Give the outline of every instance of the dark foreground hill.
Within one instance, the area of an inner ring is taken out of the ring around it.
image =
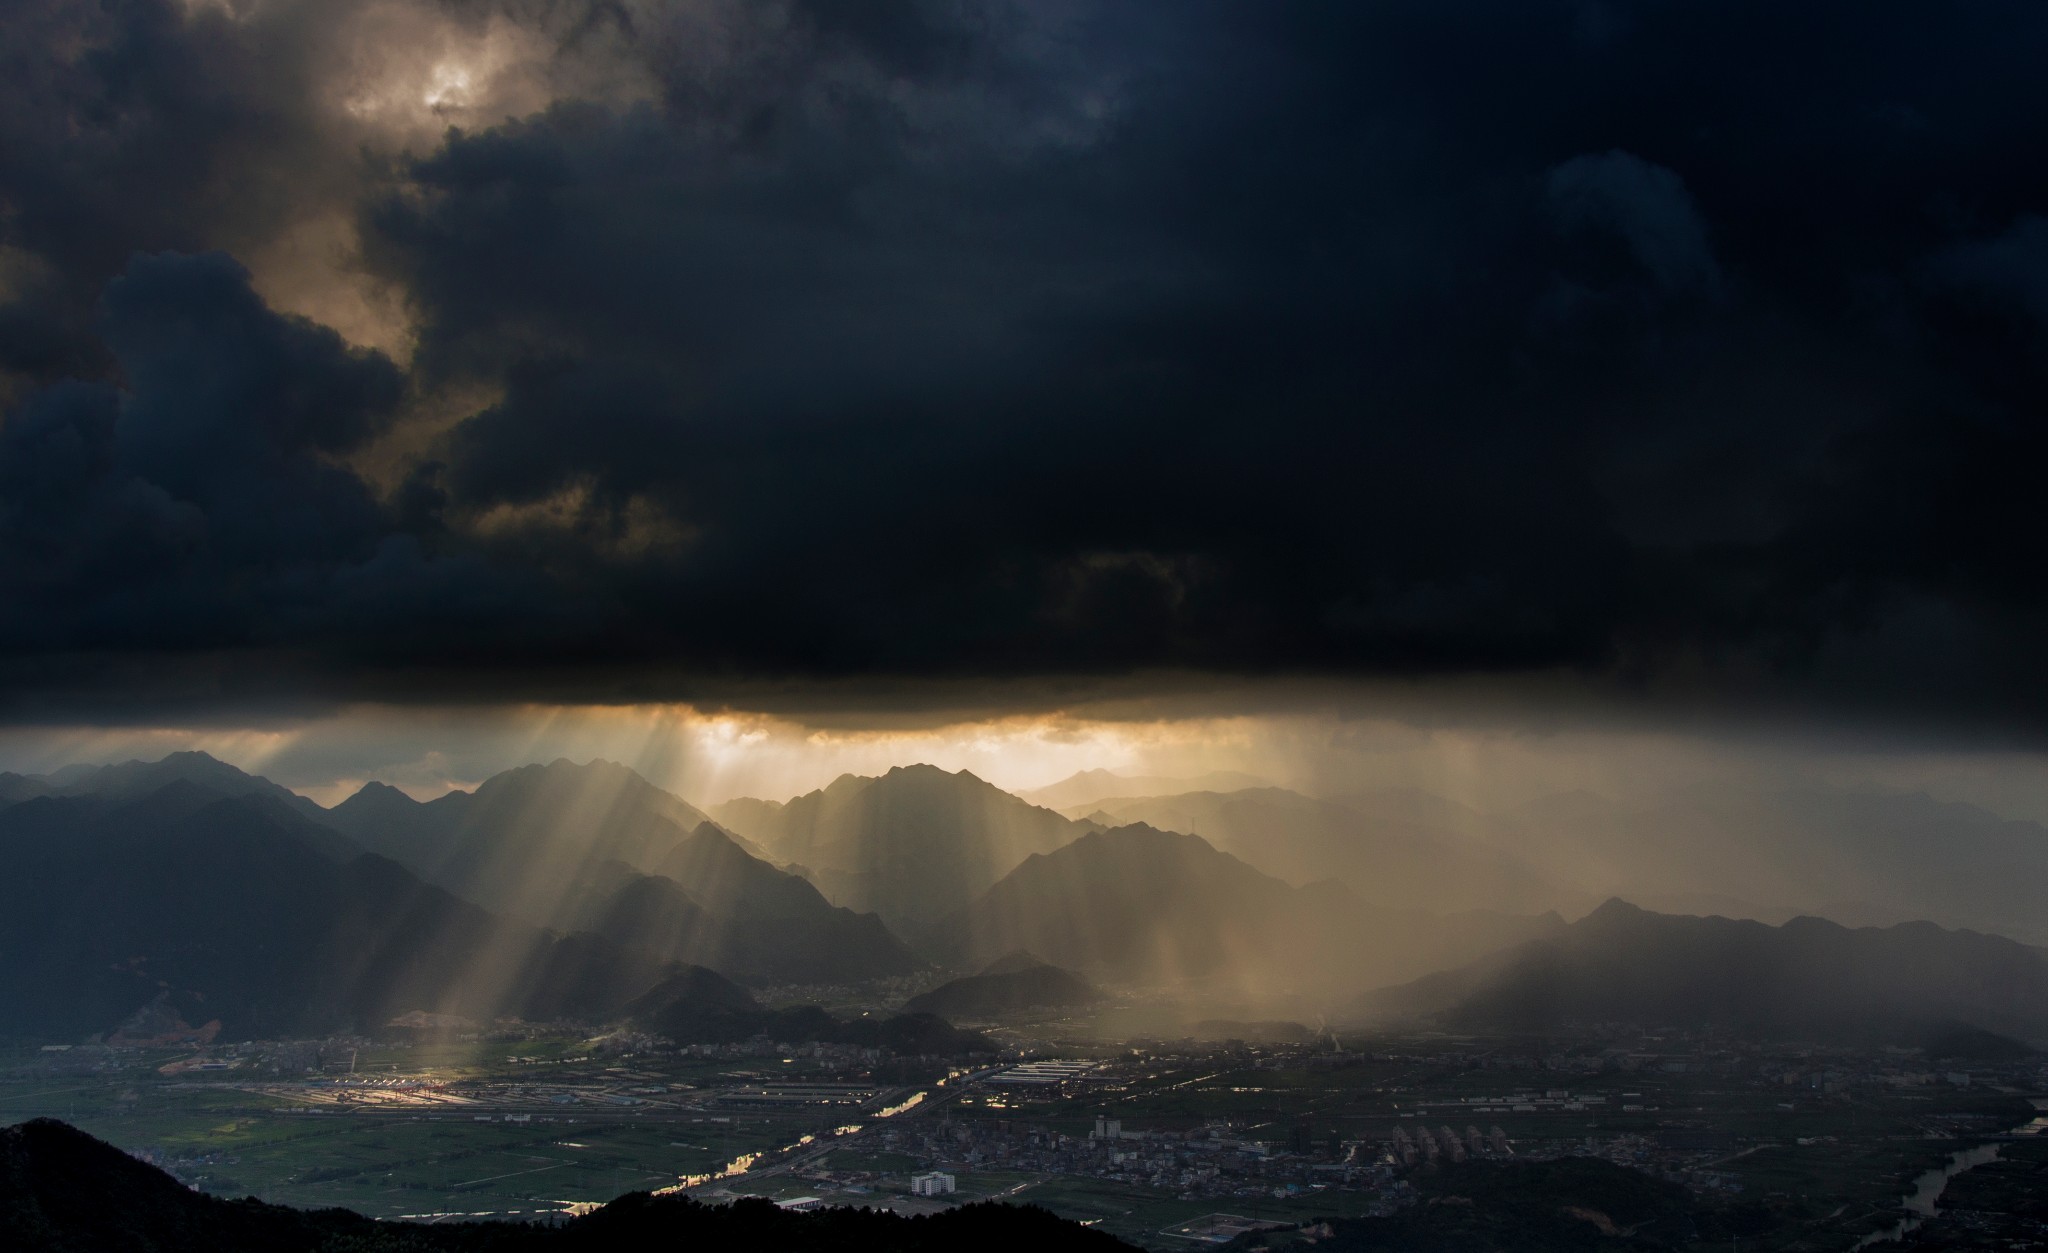
[[[2008,939],[1920,923],[1854,930],[1817,918],[1796,918],[1777,928],[1753,921],[1655,914],[1614,899],[1554,936],[1537,939],[1465,967],[1371,994],[1361,1004],[1368,1012],[1423,1014],[1466,1027],[1541,1028],[1572,1020],[1727,1026],[1745,1032],[1921,1043],[1937,1028],[1954,1036],[1959,1025],[2031,1039],[2048,1038],[2048,964],[2040,951]]]
[[[1063,1008],[1090,1005],[1103,999],[1101,992],[1080,976],[1050,964],[1038,963],[1017,968],[999,969],[955,979],[910,999],[904,1007],[911,1011],[957,1016],[981,1017],[1034,1008]]]
[[[59,1121],[40,1120],[0,1129],[0,1248],[51,1253],[112,1253],[117,1250],[147,1250],[151,1253],[252,1253],[289,1250],[359,1253],[630,1253],[660,1249],[772,1249],[784,1253],[938,1253],[967,1248],[999,1253],[1051,1250],[1106,1253],[1131,1247],[1105,1234],[1063,1220],[1042,1209],[991,1204],[970,1205],[928,1217],[906,1218],[883,1212],[839,1209],[796,1214],[759,1199],[716,1208],[684,1199],[630,1194],[581,1219],[554,1228],[492,1223],[427,1226],[376,1222],[344,1210],[303,1211],[247,1199],[230,1201],[188,1190],[173,1178]]]
[[[1746,1243],[1771,1221],[1758,1205],[1708,1209],[1697,1204],[1683,1186],[1597,1159],[1569,1158],[1549,1162],[1513,1163],[1476,1162],[1447,1165],[1419,1176],[1422,1203],[1386,1217],[1333,1221],[1315,1231],[1314,1253],[1618,1253],[1692,1247],[1706,1240],[1721,1248],[1738,1239]],[[1277,1242],[1290,1248],[1306,1244],[1298,1238]]]

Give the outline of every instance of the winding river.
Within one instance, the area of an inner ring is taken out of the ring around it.
[[[1916,1178],[1913,1191],[1901,1199],[1908,1215],[1892,1227],[1864,1236],[1852,1249],[1860,1250],[1873,1245],[1898,1242],[1937,1214],[1941,1197],[1950,1181],[1956,1176],[1998,1159],[2002,1153],[2003,1141],[1978,1145],[1952,1154],[1947,1165],[1926,1172]],[[2037,1116],[2032,1121],[2010,1130],[2007,1137],[2040,1135],[2048,1131],[2048,1116]],[[2048,1107],[2048,1102],[2036,1100],[2036,1108]]]

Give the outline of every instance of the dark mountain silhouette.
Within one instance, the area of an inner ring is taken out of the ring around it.
[[[1853,930],[1816,918],[1796,918],[1778,928],[1752,921],[1653,914],[1616,899],[1554,935],[1524,944],[1466,967],[1372,994],[1362,1004],[1370,1011],[1431,1014],[1455,1024],[1538,1027],[1569,1019],[1678,1024],[1717,1024],[1757,1033],[1795,1033],[1919,1042],[1936,1026],[1958,1024],[2033,1039],[2048,1037],[2048,964],[2040,951],[2001,937],[1916,923]]]
[[[1027,950],[1019,949],[1005,954],[984,965],[977,973],[985,975],[996,975],[1030,970],[1050,965]]]
[[[779,1041],[821,1041],[887,1049],[904,1054],[954,1055],[995,1051],[993,1044],[978,1034],[957,1029],[933,1013],[909,1013],[883,1018],[838,1019],[814,1005],[778,1010],[763,1007],[741,987],[706,969],[690,968],[676,972],[628,1006],[624,1016],[642,1028],[682,1042],[730,1042],[764,1035]]]
[[[1562,925],[1558,919],[1474,914],[1454,918],[1367,906],[1341,885],[1328,882],[1297,888],[1260,872],[1197,837],[1137,825],[1086,834],[1054,852],[1029,858],[973,903],[929,930],[926,942],[971,965],[1014,950],[1026,949],[1061,967],[1114,979],[1135,981],[1222,980],[1245,989],[1359,987],[1393,969],[1414,973],[1450,966]]]
[[[740,841],[623,766],[558,763],[507,772],[477,788],[423,804],[384,784],[369,784],[332,812],[198,752],[153,762],[64,771],[60,789],[37,783],[32,795],[5,807],[0,837],[19,859],[15,886],[32,897],[17,914],[21,952],[40,951],[52,971],[77,965],[60,940],[85,925],[103,936],[130,935],[161,960],[193,920],[180,904],[214,900],[224,919],[196,918],[201,928],[242,928],[214,943],[180,948],[187,962],[207,961],[213,974],[177,985],[188,989],[246,987],[252,997],[235,1012],[252,1013],[259,989],[282,990],[284,966],[308,959],[315,934],[352,909],[378,910],[376,902],[315,902],[308,896],[353,882],[309,869],[313,860],[345,865],[367,850],[387,856],[455,900],[483,905],[477,916],[522,932],[492,960],[469,953],[460,963],[508,980],[514,969],[546,985],[536,945],[544,927],[559,933],[587,931],[636,957],[621,966],[645,977],[647,960],[709,963],[740,977],[809,982],[865,978],[913,970],[920,963],[878,919],[833,907],[811,884],[750,855]],[[314,982],[317,995],[278,1001],[287,1019],[312,1010],[353,1019],[384,1007]],[[469,1009],[505,1012],[603,1009],[604,997],[569,998],[564,994],[528,1003],[515,996],[465,995]],[[66,1029],[101,1030],[126,1016],[89,997]],[[90,894],[40,933],[28,924],[71,890]],[[276,968],[257,983],[226,954],[244,944],[243,966],[262,958]],[[29,872],[47,852],[52,892],[34,892]],[[150,978],[113,979],[107,995],[123,1002]],[[279,950],[270,926],[305,932]],[[195,883],[186,897],[165,896],[154,886]],[[13,970],[0,978],[24,987],[42,976]],[[412,966],[439,969],[455,958],[424,955]],[[646,981],[616,990],[622,1000],[645,988]],[[447,988],[426,999],[446,1009]]]
[[[374,844],[381,855],[392,856],[394,851],[410,852],[417,846],[422,852],[438,838],[434,830],[452,810],[448,807],[437,809],[388,784],[372,780],[328,811],[324,822],[342,832],[360,832],[359,840]]]
[[[1217,847],[1274,876],[1298,884],[1336,877],[1367,902],[1443,912],[1477,909],[1538,912],[1580,902],[1581,894],[1558,886],[1523,859],[1455,830],[1405,818],[1367,816],[1350,807],[1271,786],[1227,792],[1201,791],[1169,796],[1131,797],[1093,801],[1094,819],[1117,825],[1137,823],[1204,837]]]
[[[283,805],[303,817],[319,819],[327,813],[318,804],[260,776],[251,775],[202,751],[176,752],[152,763],[135,760],[113,765],[68,767],[49,776],[0,775],[0,801],[30,799],[36,796],[69,797],[97,797],[110,802],[133,800],[154,793],[173,783],[187,783],[218,797],[261,796]]]
[[[706,952],[751,975],[812,978],[909,968],[915,961],[877,919],[828,906],[809,886],[755,862],[708,824],[691,837],[677,866],[706,872],[711,894],[736,908],[760,908],[760,916],[740,920],[709,914],[673,881],[626,871],[599,928],[563,934],[497,915],[421,879],[392,859],[356,851],[345,838],[259,793],[223,798],[181,779],[133,801],[93,796],[37,798],[0,810],[0,998],[8,1034],[58,1040],[108,1032],[142,1013],[149,1037],[218,1020],[231,1035],[279,1037],[378,1026],[413,1009],[470,1018],[614,1020],[658,992],[732,986],[722,976],[678,964]],[[913,1043],[923,1053],[975,1042],[936,1020],[885,1024],[768,1015],[740,992],[733,1003],[755,1017],[737,1039],[774,1024],[784,1038]]]
[[[712,1207],[684,1198],[631,1193],[572,1223],[551,1227],[486,1222],[439,1225],[376,1222],[342,1209],[300,1210],[250,1199],[228,1200],[192,1191],[167,1174],[59,1121],[38,1120],[0,1129],[0,1248],[68,1253],[147,1249],[152,1253],[271,1253],[275,1250],[350,1250],[356,1253],[648,1253],[679,1248],[785,1250],[789,1253],[946,1253],[966,1247],[1001,1253],[1037,1253],[1045,1249],[1112,1252],[1131,1248],[1104,1233],[1062,1220],[1041,1208],[980,1203],[912,1219],[883,1211],[838,1209],[798,1213],[754,1198]]]
[[[2038,1055],[2039,1051],[2017,1040],[1963,1024],[1937,1022],[1929,1027],[1916,1042],[1930,1060],[1958,1060],[2000,1062],[2021,1061]]]
[[[894,768],[881,777],[843,776],[826,788],[795,798],[780,806],[734,802],[719,811],[779,860],[806,866],[809,876],[834,902],[857,910],[877,912],[894,925],[936,918],[962,906],[1032,854],[1055,850],[1089,829],[1011,795],[964,771],[950,774],[928,764]]]
[[[1079,1007],[1102,1001],[1103,994],[1080,976],[1049,964],[1041,963],[1019,969],[1007,969],[960,977],[910,999],[904,1007],[908,1011],[934,1013],[951,1017],[987,1017],[1026,1009]]]
[[[52,790],[51,784],[44,777],[0,771],[0,807],[50,794]]]
[[[314,825],[261,793],[219,798],[182,779],[131,802],[95,796],[38,799],[0,810],[0,993],[11,1030],[70,1038],[111,1029],[144,1005],[195,1025],[216,1018],[237,1034],[274,1036],[377,1023],[412,1008],[463,1015],[592,1016],[613,1011],[656,980],[662,961],[593,936],[563,938],[503,919],[422,881],[389,859],[358,853],[331,830]]]

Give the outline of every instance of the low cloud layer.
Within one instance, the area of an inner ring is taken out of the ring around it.
[[[235,699],[730,699],[820,678],[888,685],[1124,675],[1557,676],[1629,701],[1729,703],[2036,733],[2048,726],[2039,478],[2048,340],[2048,168],[2025,157],[2048,125],[2048,16],[2035,5],[1531,3],[1028,5],[993,0],[655,4],[24,0],[0,20],[0,680],[17,720]]]

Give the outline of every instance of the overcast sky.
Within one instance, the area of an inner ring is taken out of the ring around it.
[[[1003,757],[1018,786],[1088,764],[1197,764],[1245,718],[1294,753],[1238,752],[1247,767],[1317,772],[1298,728],[1378,719],[1412,733],[1701,737],[1739,754],[1782,743],[2031,761],[2048,726],[2048,492],[2047,8],[2033,1],[1407,0],[1124,3],[1119,0],[12,0],[0,12],[0,709],[16,765],[77,748],[242,735],[399,745],[321,767],[343,781],[389,761],[426,790],[554,744],[646,743],[652,726],[771,728],[794,744],[923,728],[922,756]],[[1053,748],[1097,723],[1122,728],[1087,752]],[[885,754],[823,752],[789,779]]]

